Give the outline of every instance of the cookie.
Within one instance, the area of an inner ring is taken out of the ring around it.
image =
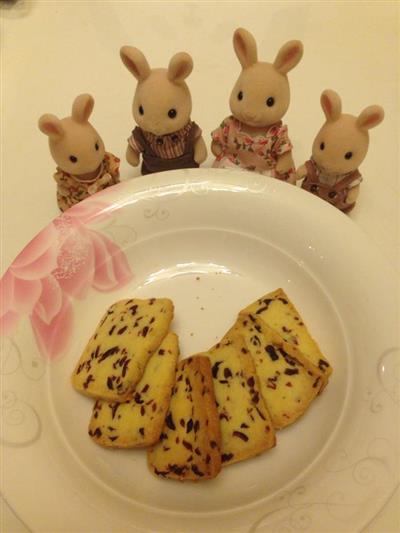
[[[141,378],[148,360],[154,351],[158,348],[168,331],[170,323],[173,317],[173,305],[170,299],[151,299],[146,300],[134,299],[122,300],[112,305],[106,312],[89,341],[78,362],[72,376],[72,384],[77,391],[86,395],[99,399],[121,402],[130,399],[135,386]]]
[[[241,337],[233,332],[231,337],[224,342],[218,344],[205,354],[210,358],[211,363],[214,388],[221,430],[222,441],[221,454],[223,465],[231,464],[257,455],[266,450],[275,446],[275,435],[271,418],[262,398],[253,360]]]
[[[275,331],[254,315],[241,314],[234,328],[225,336],[228,340],[233,333],[240,333],[243,337],[247,347],[253,358],[259,380],[261,393],[270,414],[275,429],[281,429],[297,420],[307,409],[319,391],[324,377],[322,371],[311,363],[295,346],[283,340]]]
[[[168,333],[157,350],[150,358],[147,364],[142,378],[136,386],[133,398],[127,402],[113,403],[97,400],[94,407],[89,427],[89,434],[94,441],[102,446],[116,448],[133,448],[150,446],[158,441],[162,430],[169,405],[172,387],[174,387],[176,367],[179,354],[178,337],[173,333]]]
[[[241,313],[251,314],[260,319],[273,329],[287,342],[293,345],[314,365],[318,367],[323,374],[323,379],[322,388],[324,387],[332,372],[332,368],[316,342],[312,337],[299,313],[282,289],[277,289],[259,299],[244,309]]]
[[[220,452],[221,438],[212,380],[210,362],[207,357],[193,356],[181,361],[178,365],[175,384],[172,395],[169,409],[159,443],[148,451],[148,464],[153,473],[160,477],[181,480],[202,480],[214,478],[219,472],[221,468],[221,456]]]

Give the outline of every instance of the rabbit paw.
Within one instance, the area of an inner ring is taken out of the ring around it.
[[[307,173],[306,165],[304,164],[300,166],[296,171],[297,176],[297,180],[298,180],[302,179],[306,177]]]
[[[134,151],[130,145],[128,145],[126,152],[126,159],[127,161],[130,165],[135,167],[139,165],[140,156],[139,155],[135,150]]]

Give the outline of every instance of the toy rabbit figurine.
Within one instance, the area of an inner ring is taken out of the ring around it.
[[[134,119],[138,125],[133,131],[128,141],[126,156],[128,163],[136,167],[139,163],[141,153],[143,158],[141,170],[143,175],[156,172],[177,169],[197,167],[207,158],[207,152],[201,130],[197,124],[190,119],[192,104],[190,92],[184,80],[189,76],[193,67],[192,59],[188,54],[183,52],[175,54],[172,58],[167,69],[150,69],[148,62],[141,51],[134,47],[124,46],[120,50],[121,60],[138,81],[133,101],[132,110]]]
[[[51,154],[57,165],[57,170],[54,176],[57,183],[57,200],[60,210],[64,211],[70,207],[96,192],[119,182],[119,159],[110,153],[105,152],[104,144],[98,133],[88,121],[94,106],[94,98],[88,94],[81,94],[73,102],[71,117],[60,119],[51,114],[46,114],[40,117],[38,125],[41,131],[49,137],[49,145]]]
[[[257,58],[257,47],[255,39],[247,30],[240,28],[234,32],[233,43],[234,49],[242,67],[242,71],[234,87],[230,97],[230,107],[232,115],[223,120],[219,128],[213,131],[211,149],[216,158],[213,167],[240,167],[274,177],[295,184],[296,176],[291,151],[292,145],[288,137],[287,127],[280,122],[289,107],[290,95],[287,73],[299,63],[303,54],[303,47],[301,41],[291,41],[282,46],[273,63],[259,62]]]
[[[302,184],[302,188],[313,193],[346,213],[350,212],[353,208],[359,193],[359,189],[362,178],[358,170],[368,151],[369,139],[368,129],[376,126],[384,119],[384,111],[380,106],[372,105],[363,110],[358,117],[341,113],[341,101],[339,95],[331,90],[325,90],[321,96],[321,105],[327,120],[316,136],[312,148],[312,158],[297,170],[298,179],[305,178]]]

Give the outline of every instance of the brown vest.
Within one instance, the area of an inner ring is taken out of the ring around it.
[[[195,135],[197,127],[193,121],[191,127],[187,136],[184,153],[178,157],[168,159],[162,158],[155,154],[148,141],[147,141],[142,129],[138,127],[135,128],[132,133],[135,140],[139,145],[143,147],[142,156],[143,160],[141,170],[142,175],[163,171],[188,168],[196,168],[200,166],[194,159],[194,153]],[[159,137],[162,143],[162,136]]]
[[[310,160],[305,163],[307,172],[307,174],[301,186],[304,189],[314,194],[328,202],[342,211],[346,213],[350,212],[354,208],[355,203],[350,204],[346,203],[349,190],[349,185],[356,179],[360,177],[360,173],[356,170],[346,175],[333,186],[319,182],[319,172],[314,161]]]

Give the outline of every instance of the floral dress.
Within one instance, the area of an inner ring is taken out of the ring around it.
[[[292,150],[292,145],[288,136],[288,127],[280,122],[271,125],[264,133],[253,136],[242,130],[242,123],[231,115],[221,123],[220,127],[215,130],[211,133],[212,140],[218,143],[222,148],[222,152],[216,158],[213,165],[214,168],[242,168],[246,170],[254,171],[286,181],[291,177],[295,178],[295,169],[289,169],[289,171],[284,173],[278,173],[276,169],[278,157]]]
[[[95,193],[119,182],[119,169],[120,159],[110,153],[106,152],[97,174],[95,177],[89,180],[83,180],[58,168],[53,177],[57,183],[57,200],[59,208],[63,212],[82,200]]]

